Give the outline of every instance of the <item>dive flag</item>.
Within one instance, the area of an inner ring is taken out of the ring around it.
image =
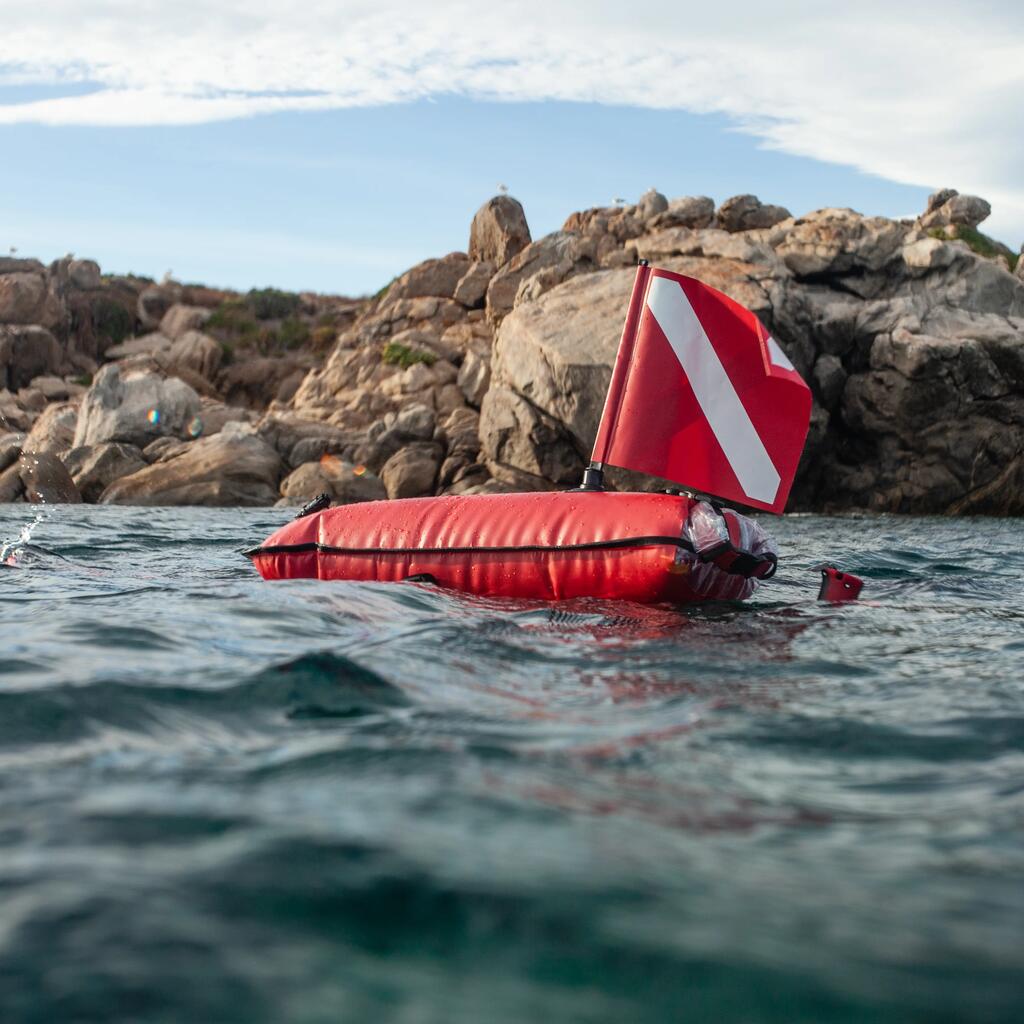
[[[594,451],[594,463],[605,463],[670,479],[691,490],[777,513],[783,511],[807,436],[812,395],[802,378],[756,316],[720,292],[694,279],[641,265]]]

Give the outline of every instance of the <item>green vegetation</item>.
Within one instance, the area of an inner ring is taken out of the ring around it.
[[[315,327],[312,333],[312,346],[314,351],[318,353],[322,353],[332,346],[338,335],[338,331],[336,327],[328,324],[322,324]]]
[[[91,309],[93,326],[97,335],[108,338],[112,345],[119,344],[132,334],[134,327],[134,316],[120,304],[101,298],[94,302]]]
[[[394,278],[383,286],[372,296],[373,300],[380,300],[385,296],[394,282],[398,278]]]
[[[391,365],[397,365],[405,369],[417,363],[422,363],[429,366],[435,362],[437,357],[431,352],[394,342],[387,342],[382,352],[382,361]]]
[[[93,381],[93,375],[90,373],[85,373],[72,379],[73,383],[86,388],[90,387]]]
[[[259,330],[259,326],[251,310],[243,300],[233,299],[221,303],[206,322],[205,330],[219,334],[223,333],[242,340],[254,340]]]
[[[277,339],[280,346],[287,350],[292,350],[300,347],[309,341],[311,333],[307,323],[295,316],[290,316],[282,321],[277,331]]]
[[[976,254],[988,259],[993,259],[1001,255],[1007,258],[1011,271],[1015,270],[1020,257],[1005,246],[974,228],[958,225],[954,229],[955,235],[947,234],[947,229],[939,226],[928,230],[929,236],[942,240],[958,240],[963,242]]]
[[[273,288],[264,289],[253,289],[248,292],[244,301],[255,317],[260,320],[284,319],[293,316],[299,311],[300,299],[298,295]]]

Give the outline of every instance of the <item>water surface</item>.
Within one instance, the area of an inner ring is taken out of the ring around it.
[[[658,1022],[1013,1021],[1024,1015],[1024,553],[1024,521],[795,517],[772,523],[783,553],[779,575],[746,605],[683,610],[607,602],[542,605],[468,599],[419,584],[263,583],[239,553],[284,521],[283,511],[0,507],[0,541],[14,542],[0,579],[0,1019],[7,1021]],[[855,606],[819,606],[814,565],[827,558],[866,578],[865,599]]]

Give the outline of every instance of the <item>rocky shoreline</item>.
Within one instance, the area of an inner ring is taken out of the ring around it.
[[[176,283],[102,275],[95,262],[67,257],[46,267],[32,259],[0,258],[0,501],[210,506],[300,504],[325,490],[337,503],[433,494],[557,488],[577,483],[592,445],[638,257],[708,282],[757,313],[814,390],[812,429],[790,509],[1013,515],[1024,513],[1024,260],[977,230],[990,211],[986,201],[946,190],[935,194],[920,218],[899,221],[831,208],[798,217],[746,195],[718,205],[706,197],[667,198],[651,190],[634,206],[591,209],[570,215],[562,230],[533,241],[522,206],[508,195],[489,200],[473,218],[467,250],[418,264],[367,300],[263,290],[242,294]],[[655,486],[655,482],[621,473],[619,486]]]

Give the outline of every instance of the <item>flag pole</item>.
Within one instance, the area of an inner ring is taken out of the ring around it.
[[[636,337],[651,269],[646,258],[638,261],[637,272],[612,375],[590,463],[584,473],[581,490],[590,491],[604,490],[603,471],[618,420],[624,391],[632,360]]]

